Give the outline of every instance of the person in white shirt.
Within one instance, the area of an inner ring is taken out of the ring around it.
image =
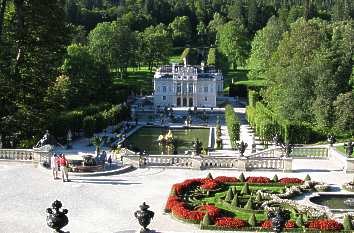
[[[58,158],[56,154],[54,154],[51,158],[51,166],[54,180],[59,178],[58,175]]]

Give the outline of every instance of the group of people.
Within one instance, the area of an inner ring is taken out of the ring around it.
[[[68,177],[68,166],[69,164],[67,159],[66,159],[64,154],[54,154],[51,158],[51,166],[54,180],[59,179],[58,173],[61,171],[61,175],[63,183],[64,182],[68,182],[70,181]]]

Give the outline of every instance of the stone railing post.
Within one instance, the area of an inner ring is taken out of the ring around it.
[[[202,166],[202,159],[200,158],[194,158],[196,157],[190,159],[192,167],[192,169],[199,170],[201,170]]]
[[[240,157],[237,162],[237,169],[240,171],[246,171],[247,169],[247,164],[248,158],[246,157]]]
[[[283,167],[284,165],[283,170],[283,172],[291,172],[292,170],[292,161],[293,159],[288,157],[284,157],[282,158],[283,160]]]

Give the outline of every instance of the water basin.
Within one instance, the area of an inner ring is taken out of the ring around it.
[[[343,210],[354,211],[354,205],[353,205],[347,200],[351,200],[354,201],[354,195],[352,194],[320,194],[319,196],[311,197],[310,200],[312,202],[319,205],[326,206],[332,210],[339,210],[339,209]]]

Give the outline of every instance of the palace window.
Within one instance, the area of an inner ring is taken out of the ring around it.
[[[204,88],[204,92],[207,93],[208,91],[208,86],[205,86]]]
[[[165,101],[166,100],[166,96],[163,96],[163,100]]]
[[[205,96],[204,101],[208,101],[207,96],[206,98]]]
[[[167,89],[166,86],[161,87],[163,88],[163,93],[166,93]]]

